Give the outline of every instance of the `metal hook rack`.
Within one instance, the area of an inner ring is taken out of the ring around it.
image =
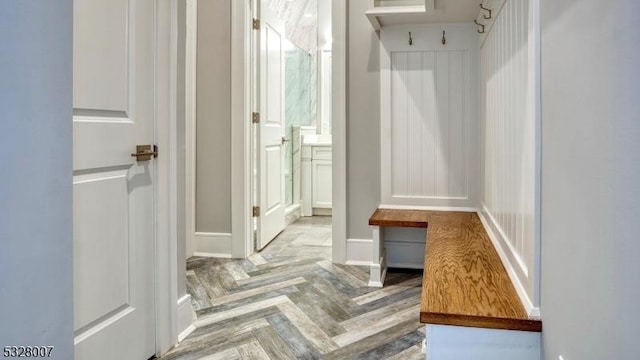
[[[481,2],[479,5],[481,9],[488,12],[489,13],[488,17],[487,15],[483,15],[484,19],[488,20],[492,18],[492,10],[488,8],[485,8],[483,4]]]
[[[482,24],[480,23],[476,20],[474,20],[474,22],[477,26],[481,27],[481,31],[480,29],[477,29],[477,32],[481,34],[485,33],[485,24]]]

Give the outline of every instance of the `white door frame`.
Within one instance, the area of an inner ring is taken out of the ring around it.
[[[156,0],[156,10],[155,103],[156,120],[155,131],[155,141],[159,148],[160,155],[157,159],[156,185],[154,205],[155,219],[155,247],[154,251],[155,275],[156,351],[156,356],[166,352],[178,342],[177,298],[178,294],[178,261],[182,260],[177,258],[177,160],[178,155],[177,142],[177,97],[178,15],[178,0]]]
[[[253,251],[253,234],[251,214],[252,207],[251,190],[251,125],[248,120],[252,111],[251,98],[251,79],[252,63],[250,58],[252,42],[250,37],[252,32],[250,27],[253,0],[233,0],[231,7],[232,24],[231,33],[231,71],[232,75],[231,92],[231,104],[232,140],[231,149],[232,167],[231,171],[232,183],[232,250],[231,254],[233,258],[247,258]],[[192,0],[187,4],[191,6],[193,13],[186,15],[192,17],[194,27],[187,35],[187,42],[192,41],[191,51],[187,50],[186,76],[187,80],[186,97],[186,176],[186,235],[187,257],[193,256],[195,249],[195,210],[196,152],[196,113],[197,49],[197,0]]]
[[[197,103],[196,99],[197,89],[197,8],[198,4],[197,0],[186,0],[186,19],[185,74],[185,185],[185,238],[186,244],[185,255],[187,259],[193,256],[195,252],[195,244],[196,220],[195,215],[196,207],[196,123]]]
[[[332,202],[332,262],[344,264],[346,262],[347,230],[347,156],[346,119],[347,109],[346,98],[347,60],[346,56],[347,36],[347,2],[343,0],[332,0],[332,35],[333,39],[332,46],[332,119]]]
[[[252,101],[253,85],[251,81],[252,68],[256,68],[252,45],[252,16],[255,5],[253,0],[233,0],[232,5],[231,57],[232,99],[232,143],[231,147],[232,165],[232,254],[234,258],[245,258],[253,253],[254,249],[251,211],[252,207],[252,181],[251,136],[252,132],[251,113],[255,107]],[[342,0],[332,0],[332,31],[333,35],[332,56],[332,137],[333,193],[332,258],[334,263],[345,263],[346,257],[346,131],[346,2]]]
[[[232,171],[231,175],[232,215],[232,257],[237,258],[245,258],[253,253],[252,199],[251,184],[252,186],[251,132],[252,128],[250,119],[253,106],[251,102],[252,97],[251,78],[253,62],[251,58],[252,50],[252,38],[251,21],[253,0],[233,0],[231,12],[231,107],[231,157]]]

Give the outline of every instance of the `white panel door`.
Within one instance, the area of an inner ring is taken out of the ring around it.
[[[261,117],[259,141],[260,164],[258,177],[260,185],[259,194],[261,214],[258,220],[258,245],[261,250],[285,228],[285,185],[284,181],[285,163],[283,140],[285,135],[284,74],[284,51],[285,29],[284,22],[268,7],[267,2],[263,0],[261,4],[260,55],[260,113]]]
[[[74,169],[73,179],[74,197],[74,308],[75,356],[76,360],[125,359],[147,359],[155,354],[153,243],[153,201],[155,165],[153,160],[138,162],[130,155],[136,151],[136,145],[154,144],[154,0],[74,0],[74,94],[73,105],[74,147],[73,151]]]

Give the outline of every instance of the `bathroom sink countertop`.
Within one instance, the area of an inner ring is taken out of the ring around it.
[[[302,138],[302,145],[305,146],[331,146],[332,142],[331,135],[317,134],[310,134],[308,135],[303,135]]]

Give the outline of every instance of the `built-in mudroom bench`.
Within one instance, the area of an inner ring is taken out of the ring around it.
[[[387,267],[422,269],[425,244],[426,229],[431,211],[378,209],[369,218],[369,224],[373,230],[372,261],[370,267],[370,277],[369,286],[382,287],[384,282]],[[393,232],[391,237],[385,236],[391,232]]]
[[[541,178],[539,57],[535,2],[528,0],[488,0],[460,2],[453,6],[447,1],[419,0],[375,0],[364,14],[378,33],[380,83],[380,182],[379,205],[367,222],[372,229],[370,274],[369,285],[383,287],[387,268],[423,269],[423,280],[420,319],[426,326],[426,354],[428,360],[540,360],[541,342],[540,300]],[[347,247],[348,258],[362,259],[359,253],[350,254]]]
[[[433,217],[428,225],[421,296],[420,321],[426,324],[426,340],[427,360],[489,359],[494,360],[539,360],[542,324],[540,320],[529,318],[501,261],[476,213],[449,212],[443,216]]]
[[[383,286],[390,243],[384,239],[385,228],[407,227],[427,230],[423,242],[424,251],[420,255],[423,259],[423,275],[421,296],[420,321],[426,324],[426,353],[429,360],[489,359],[494,360],[540,360],[542,321],[529,317],[477,213],[472,212],[377,209],[368,221],[374,232],[374,261],[371,266],[370,286]]]

